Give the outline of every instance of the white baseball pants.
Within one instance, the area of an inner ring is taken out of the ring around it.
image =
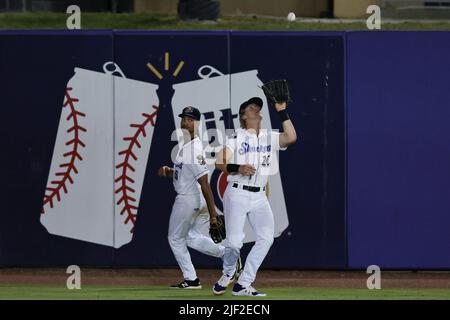
[[[203,235],[208,234],[209,226],[209,214],[204,202],[200,195],[177,195],[174,202],[169,222],[168,239],[171,248],[177,262],[182,271],[184,279],[189,280],[195,280],[197,276],[195,269],[192,263],[190,254],[187,247],[189,247],[205,254],[216,257],[223,258],[225,248],[220,244],[215,244],[210,237]]]
[[[223,273],[229,277],[234,274],[236,262],[239,256],[245,235],[244,230],[245,222],[248,216],[249,223],[256,235],[256,240],[246,260],[244,269],[237,282],[246,288],[254,282],[258,270],[269,250],[274,240],[274,220],[272,211],[264,191],[256,192],[252,192],[232,187],[233,183],[229,183],[224,195],[224,210],[226,229],[225,250],[223,268]]]

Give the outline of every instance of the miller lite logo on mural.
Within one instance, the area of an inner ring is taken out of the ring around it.
[[[196,106],[202,113],[202,121],[199,128],[199,135],[206,146],[205,151],[208,161],[213,159],[216,150],[208,143],[213,142],[216,147],[223,146],[225,142],[225,136],[228,131],[240,127],[238,113],[240,104],[252,97],[259,97],[266,101],[264,94],[260,88],[263,84],[257,76],[258,70],[253,70],[231,74],[224,74],[211,66],[206,65],[199,68],[198,73],[200,79],[173,85],[174,93],[172,105],[175,124],[179,127],[179,119],[176,115],[180,114],[183,108],[189,105]],[[279,236],[288,226],[288,218],[282,184],[280,175],[278,171],[269,177],[269,185],[266,191],[274,214],[275,226],[275,237]],[[207,162],[211,164],[210,177],[211,188],[215,194],[216,206],[223,213],[223,195],[227,186],[226,175],[214,169],[212,160]],[[268,107],[266,102],[261,111],[263,117],[261,127],[268,130],[272,129]],[[255,236],[247,221],[245,228],[245,237],[244,242],[251,242],[255,240]],[[259,152],[267,152],[272,146],[266,145],[260,148]],[[245,145],[238,152],[248,152]]]

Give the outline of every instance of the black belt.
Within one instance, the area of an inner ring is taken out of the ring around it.
[[[265,188],[266,187],[260,188],[262,187],[256,187],[252,186],[242,185],[242,189],[245,190],[252,192],[258,192],[262,189],[264,192]],[[236,183],[234,183],[233,186],[234,188],[238,188],[240,186]]]

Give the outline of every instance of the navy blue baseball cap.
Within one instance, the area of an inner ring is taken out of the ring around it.
[[[239,112],[240,114],[248,105],[252,104],[255,104],[261,108],[262,108],[263,104],[263,100],[261,98],[257,97],[253,97],[248,100],[244,102],[240,105]]]
[[[194,119],[195,120],[200,121],[201,115],[200,111],[196,108],[191,106],[188,106],[184,108],[181,114],[179,114],[179,117],[189,117]]]

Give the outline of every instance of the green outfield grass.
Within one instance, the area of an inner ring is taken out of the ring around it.
[[[0,285],[0,300],[9,299],[66,299],[105,300],[110,299],[125,300],[130,299],[135,300],[139,300],[143,299],[148,300],[205,300],[214,299],[218,300],[225,299],[256,299],[249,297],[235,297],[229,292],[222,296],[213,296],[211,288],[206,288],[199,290],[189,290],[171,289],[166,287],[156,286],[85,286],[78,290],[68,290],[67,288],[59,286],[46,286],[6,285]],[[417,299],[432,300],[436,299],[443,300],[450,300],[450,289],[383,289],[379,290],[334,288],[261,288],[259,289],[269,295],[258,299],[307,300],[346,300],[350,299],[361,300],[408,300]]]
[[[300,19],[294,22],[289,22],[282,18],[275,18],[251,16],[223,16],[216,22],[206,21],[202,22],[196,21],[187,22],[179,20],[175,14],[138,13],[123,13],[119,14],[105,13],[82,13],[81,18],[81,29],[134,29],[157,30],[278,30],[290,31],[327,30],[367,30],[365,22],[317,22],[305,21]],[[69,15],[62,13],[1,13],[0,18],[0,29],[66,29],[66,20]],[[401,23],[394,23],[382,22],[382,30],[450,30],[450,22],[441,20],[430,23],[407,22]]]

